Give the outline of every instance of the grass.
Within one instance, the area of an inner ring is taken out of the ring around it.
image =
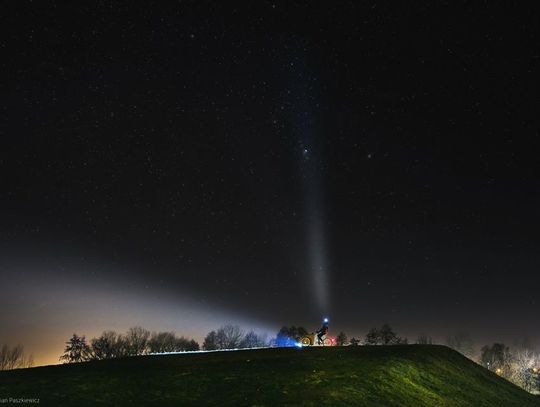
[[[432,345],[307,348],[302,349],[284,348],[179,355],[147,356],[0,372],[0,399],[11,397],[40,398],[40,405],[73,406],[113,405],[118,406],[178,406],[201,405],[232,406],[285,406],[290,405],[321,406],[410,406],[415,407],[430,406],[490,406],[518,407],[540,406],[540,398],[529,394],[509,382],[486,370],[447,347]]]

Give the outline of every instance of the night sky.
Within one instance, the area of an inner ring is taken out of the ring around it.
[[[154,330],[173,330],[200,340],[210,330],[230,322],[272,333],[284,325],[302,325],[316,330],[323,316],[329,316],[331,332],[362,336],[373,326],[387,322],[412,341],[422,332],[440,339],[457,330],[468,330],[477,343],[524,338],[539,341],[539,154],[540,148],[538,16],[519,2],[323,2],[146,2],[140,7],[114,1],[61,3],[17,1],[3,8],[0,41],[0,342],[25,344],[38,363],[55,363],[72,332],[94,336],[106,329],[124,330],[135,324]]]

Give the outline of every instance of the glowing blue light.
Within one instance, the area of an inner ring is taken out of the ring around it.
[[[276,346],[279,347],[293,347],[298,346],[298,342],[295,342],[297,341],[293,339],[285,336],[278,336],[276,339]]]
[[[324,322],[327,323],[329,322],[328,318],[324,318]]]
[[[298,348],[302,348],[303,347],[302,343],[298,342],[294,345]]]

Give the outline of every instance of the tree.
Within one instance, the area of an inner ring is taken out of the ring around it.
[[[266,345],[266,338],[263,338],[265,337],[259,335],[252,330],[246,334],[241,342],[239,347],[242,348],[251,348],[262,347]]]
[[[511,375],[510,380],[530,393],[535,387],[535,373],[537,359],[531,351],[527,349],[519,349],[513,356],[513,360],[511,366]]]
[[[191,339],[188,344],[188,345],[186,349],[188,351],[199,351],[200,349],[199,343],[193,339]]]
[[[218,349],[233,349],[238,348],[243,338],[244,333],[240,327],[236,325],[227,324],[219,328],[216,334],[216,341]]]
[[[360,342],[360,340],[355,338],[356,337],[354,337],[350,339],[350,345],[353,346],[358,346]]]
[[[342,331],[340,331],[336,338],[336,342],[338,346],[344,346],[347,342],[347,335]]]
[[[423,334],[422,334],[417,338],[416,343],[419,344],[427,345],[427,344],[431,345],[433,342],[431,337]]]
[[[1,349],[0,347],[0,371],[5,370],[7,370],[7,367],[8,355],[10,351],[10,347],[9,349],[8,345],[3,345]]]
[[[74,333],[72,337],[66,342],[64,353],[59,359],[65,363],[76,363],[86,361],[91,358],[91,350],[86,341],[85,336],[79,336]]]
[[[303,336],[308,335],[307,331],[304,327],[300,326],[293,326],[295,325],[289,327],[285,326],[282,327],[277,334],[276,338],[271,342],[274,342],[276,346],[281,347],[289,347],[297,345],[300,341]]]
[[[500,375],[504,377],[510,377],[510,365],[512,360],[512,356],[510,353],[509,347],[501,343],[495,343],[491,346],[484,346],[481,350],[480,363],[489,370],[493,371]]]
[[[199,346],[197,342],[193,340],[190,340],[182,336],[180,337],[176,337],[175,340],[175,346],[174,351],[177,352],[194,351],[199,349]]]
[[[190,340],[182,336],[178,337],[172,332],[158,332],[160,333],[153,332],[148,340],[147,348],[149,353],[162,353],[175,352],[194,351],[199,350],[199,344],[193,339]]]
[[[367,345],[388,345],[407,344],[408,340],[405,338],[398,337],[396,333],[393,330],[388,324],[384,324],[380,329],[375,328],[371,328],[369,332],[366,334],[365,343]]]
[[[20,368],[25,368],[33,366],[33,359],[32,355],[26,356],[24,351],[24,347],[20,344],[12,348],[7,345],[3,345],[0,349],[0,371],[5,370],[10,370]]]
[[[210,331],[206,336],[203,343],[203,349],[206,350],[214,350],[218,349],[217,339],[217,335],[216,331]]]
[[[297,340],[300,340],[301,337],[307,335],[308,333],[308,331],[302,326],[297,326],[295,331],[291,332],[297,334],[293,337]]]
[[[114,358],[119,357],[123,357],[128,355],[128,342],[125,337],[113,331],[104,331],[100,337],[91,339],[92,359],[97,359],[97,360]]]
[[[447,337],[446,342],[447,346],[459,352],[468,358],[472,359],[474,355],[474,343],[469,333],[464,331],[460,331],[456,333]]]
[[[396,334],[388,324],[384,324],[379,331],[380,339],[381,343],[384,345],[388,345],[401,343],[402,339],[397,336]]]
[[[379,330],[376,328],[371,328],[369,332],[366,334],[365,343],[367,345],[378,345],[381,343]]]
[[[540,393],[540,369],[536,367],[534,367],[533,370],[533,387],[537,393]]]
[[[147,350],[148,343],[150,335],[149,331],[139,326],[129,328],[129,329],[125,337],[126,351],[127,355],[131,356],[135,356],[145,354]]]
[[[291,335],[291,331],[289,327],[283,326],[278,332],[274,341],[275,345],[275,346],[282,347],[286,347],[293,346],[297,343],[297,339],[292,336],[294,335]]]
[[[293,325],[289,327],[283,326],[280,330],[277,335],[278,339],[280,337],[285,338],[289,338],[295,341],[299,341],[301,337],[307,335],[308,333],[306,329],[304,327],[300,326],[297,327]]]
[[[151,353],[159,353],[174,352],[176,349],[176,338],[174,333],[170,332],[158,332],[160,333],[153,332],[150,337],[148,341],[148,351]]]

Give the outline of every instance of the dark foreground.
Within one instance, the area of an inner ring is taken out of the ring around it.
[[[446,347],[425,345],[404,346],[346,347],[296,349],[290,348],[159,356],[149,356],[67,365],[34,368],[0,373],[0,398],[40,398],[40,405],[68,406],[103,405],[132,406],[239,405],[273,406],[293,405],[362,406],[415,406],[490,406],[518,407],[540,406],[540,400]]]

